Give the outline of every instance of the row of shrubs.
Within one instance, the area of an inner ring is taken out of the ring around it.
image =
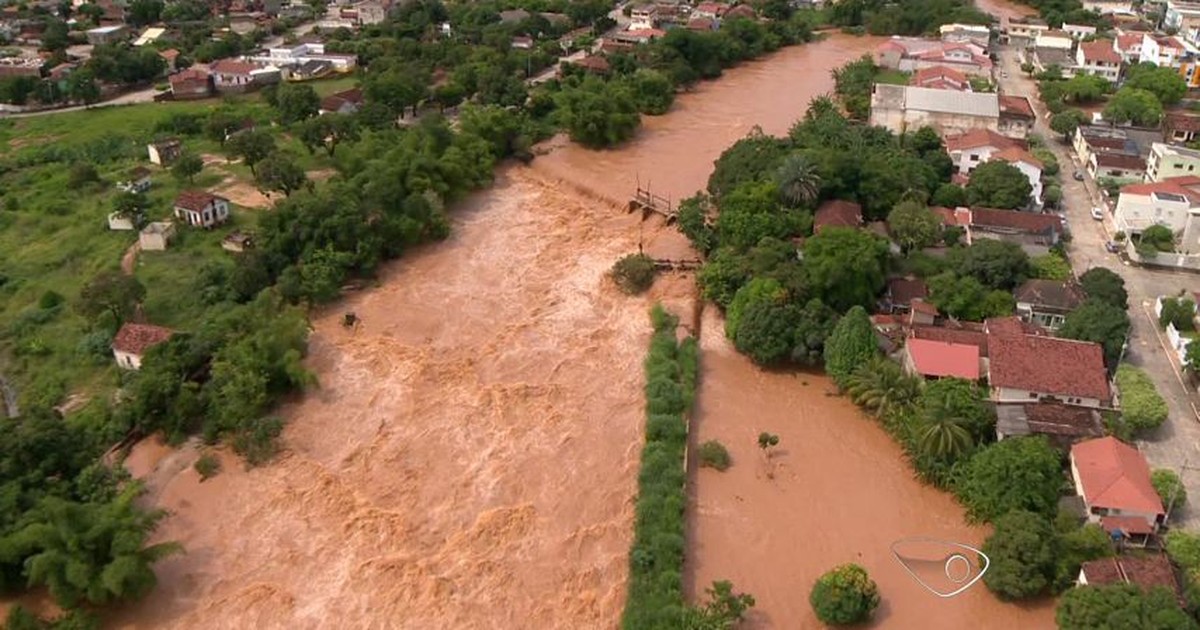
[[[630,554],[630,576],[628,597],[621,625],[627,630],[680,628],[687,611],[683,593],[681,572],[685,549],[684,524],[686,471],[684,465],[687,434],[685,415],[692,405],[698,368],[698,350],[695,339],[690,337],[679,343],[676,338],[677,318],[658,305],[650,312],[654,331],[644,366],[646,377],[645,391],[647,420],[645,442],[641,455],[633,543]]]

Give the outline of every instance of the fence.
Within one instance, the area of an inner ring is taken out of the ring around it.
[[[1136,248],[1132,242],[1127,242],[1125,250],[1131,261],[1143,265],[1200,271],[1200,255],[1162,252],[1148,256],[1143,256],[1137,252]]]

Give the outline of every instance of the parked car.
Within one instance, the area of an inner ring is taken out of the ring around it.
[[[1103,220],[1104,216],[1102,209],[1098,207],[1092,207],[1091,211],[1091,215],[1093,219],[1098,220]]]
[[[1117,253],[1121,251],[1121,248],[1119,244],[1113,241],[1106,241],[1104,245],[1105,249],[1110,253]]]
[[[1073,175],[1073,178],[1077,181],[1082,181],[1084,180],[1084,176],[1082,171],[1076,170]]]

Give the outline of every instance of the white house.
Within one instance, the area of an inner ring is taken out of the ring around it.
[[[629,28],[635,30],[657,28],[658,14],[657,6],[651,2],[632,7],[630,15],[631,22]]]
[[[1194,43],[1198,42],[1200,31],[1200,3],[1168,0],[1163,19],[1163,28],[1175,30],[1182,39]]]
[[[1192,253],[1200,251],[1200,244],[1186,235],[1200,231],[1200,176],[1184,176],[1151,183],[1133,184],[1122,187],[1114,213],[1114,220],[1117,229],[1130,236],[1140,235],[1145,229],[1156,224],[1166,226],[1175,233],[1185,235],[1177,247],[1181,253]]]
[[[981,164],[994,160],[1000,160],[1010,163],[1026,176],[1031,186],[1031,203],[1035,206],[1040,203],[1042,191],[1041,175],[1044,164],[1025,150],[1022,144],[988,129],[973,129],[964,133],[945,137],[944,142],[947,151],[958,173],[968,175]]]
[[[1059,30],[1048,30],[1037,33],[1034,43],[1035,48],[1059,49],[1065,51],[1070,51],[1074,45],[1074,40],[1069,33]]]
[[[1088,42],[1080,42],[1076,51],[1076,73],[1085,72],[1102,77],[1113,83],[1118,80],[1122,61],[1121,57],[1114,49],[1113,40],[1099,39]]]
[[[208,228],[223,223],[228,219],[230,211],[228,199],[202,191],[194,190],[181,191],[174,202],[174,213],[177,218],[192,226]]]
[[[1151,145],[1151,151],[1146,163],[1145,183],[1156,182],[1191,175],[1200,175],[1200,151],[1156,142]]]
[[[1140,61],[1151,63],[1160,67],[1166,67],[1179,68],[1184,60],[1189,55],[1185,44],[1175,37],[1153,35],[1146,32],[1143,36],[1141,48]]]
[[[1111,436],[1081,442],[1072,446],[1070,454],[1070,469],[1076,492],[1083,500],[1089,522],[1100,524],[1107,531],[1124,535],[1141,536],[1152,534],[1167,517],[1162,501],[1151,482],[1150,469],[1141,453],[1135,448]]]
[[[1075,41],[1080,41],[1088,37],[1097,35],[1097,31],[1096,27],[1092,26],[1063,23],[1062,30],[1072,37]]]
[[[173,335],[173,330],[157,326],[142,324],[124,323],[114,338],[111,347],[118,366],[125,369],[136,370],[140,369],[144,354],[149,348],[166,341]]]
[[[1122,32],[1118,30],[1118,34],[1113,41],[1113,49],[1121,58],[1124,64],[1135,64],[1140,62],[1141,51],[1144,33],[1140,32]]]

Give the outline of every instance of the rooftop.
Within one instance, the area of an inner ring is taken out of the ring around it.
[[[1156,196],[1166,199],[1173,200],[1169,195],[1184,197],[1178,201],[1190,200],[1192,204],[1200,204],[1200,177],[1189,175],[1179,177],[1169,178],[1159,182],[1126,185],[1120,189],[1120,195]]]
[[[1094,409],[1049,402],[1024,405],[1024,411],[1031,430],[1041,434],[1098,437],[1104,436],[1104,429],[1098,413]]]
[[[1145,167],[1145,160],[1139,155],[1131,155],[1123,153],[1095,152],[1094,154],[1098,166],[1101,167],[1134,171],[1142,171]]]
[[[1200,151],[1182,146],[1172,145],[1159,142],[1154,142],[1151,147],[1151,152],[1165,156],[1180,157],[1191,159],[1200,159]]]
[[[235,75],[246,75],[252,73],[260,68],[259,64],[231,59],[222,59],[210,64],[210,69],[213,73]]]
[[[1032,279],[1027,281],[1014,291],[1014,296],[1017,302],[1050,307],[1066,311],[1073,310],[1082,304],[1086,297],[1081,287],[1071,279],[1065,281],[1041,279]]]
[[[850,201],[835,199],[824,202],[817,210],[813,221],[814,231],[818,231],[825,227],[859,227],[863,222],[861,205]]]
[[[985,208],[970,208],[971,227],[984,228],[996,228],[1036,234],[1062,230],[1062,221],[1057,215]]]
[[[975,381],[980,378],[980,350],[976,345],[951,343],[910,337],[906,344],[908,354],[917,373],[927,377],[955,377]]]
[[[904,306],[909,305],[914,299],[927,297],[928,291],[927,286],[923,280],[915,278],[891,278],[887,284],[887,291],[893,304]]]
[[[1012,116],[1024,118],[1031,120],[1035,118],[1034,111],[1030,102],[1027,97],[1016,95],[1000,95],[998,101],[1000,111],[1002,116]]]
[[[1171,563],[1165,554],[1152,554],[1143,556],[1123,555],[1084,562],[1081,567],[1082,573],[1089,585],[1133,584],[1147,589],[1155,587],[1164,587],[1178,596],[1179,588]]]
[[[175,199],[174,206],[195,212],[202,212],[212,203],[222,198],[207,192],[198,190],[186,190],[180,192]]]
[[[911,328],[909,335],[911,339],[924,339],[957,344],[969,344],[978,348],[980,356],[987,357],[987,335],[980,329],[932,325],[918,325]]]
[[[112,345],[113,350],[139,356],[151,347],[167,340],[174,334],[172,330],[162,327],[144,324],[126,323],[121,326],[113,340]]]
[[[989,129],[976,128],[962,133],[944,137],[945,148],[949,151],[958,151],[987,146],[1002,150],[1019,146],[1015,141]]]
[[[1009,163],[1018,162],[1023,162],[1035,166],[1040,170],[1044,167],[1043,163],[1027,151],[1018,147],[1011,147],[1003,150],[994,155],[993,157]]]
[[[904,107],[910,109],[974,116],[999,117],[999,104],[997,95],[993,93],[962,92],[949,90],[941,90],[912,86],[904,86]]]
[[[1000,334],[990,333],[987,340],[990,361],[988,378],[992,388],[1005,388],[1035,392],[1062,397],[1077,397],[1109,401],[1111,394],[1102,348],[1099,344],[1030,334]]]
[[[1080,42],[1079,49],[1085,60],[1089,62],[1100,62],[1112,64],[1118,64],[1122,61],[1120,56],[1113,47],[1113,40],[1105,39],[1099,39],[1089,42]]]
[[[1110,436],[1078,443],[1071,448],[1071,456],[1073,465],[1078,474],[1081,487],[1078,489],[1089,506],[1113,509],[1137,513],[1156,514],[1164,513],[1162,502],[1150,481],[1150,469],[1141,453],[1133,447]]]

